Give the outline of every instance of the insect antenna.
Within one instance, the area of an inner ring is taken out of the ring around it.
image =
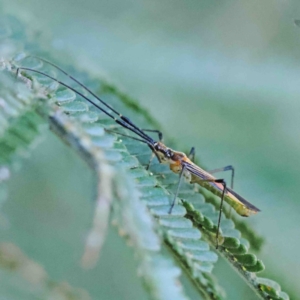
[[[124,134],[114,130],[109,129],[105,129],[105,131],[110,133],[114,133],[118,135],[122,136],[138,141],[148,144],[148,142],[144,140],[128,135]]]
[[[122,116],[121,120],[117,118],[100,106],[84,95],[80,92],[63,82],[41,71],[36,70],[29,68],[24,67],[20,67],[18,68],[17,69],[17,76],[19,75],[20,71],[20,70],[24,70],[34,72],[44,76],[71,90],[75,93],[83,98],[95,107],[97,108],[105,114],[112,119],[118,124],[136,134],[142,139],[149,145],[151,149],[153,149],[154,141],[151,137],[147,135],[139,129],[133,124],[132,126],[130,122],[125,121],[125,119],[129,120],[129,119],[123,116]],[[100,103],[105,103],[102,99]],[[105,105],[109,108],[111,106]]]
[[[87,91],[105,106],[115,113],[121,119],[126,123],[133,127],[136,131],[140,132],[143,136],[148,137],[144,132],[143,130],[142,130],[138,127],[128,118],[124,116],[120,113],[114,109],[114,108],[104,101],[91,90],[85,85],[77,79],[71,75],[63,69],[55,64],[44,59],[36,56],[35,56],[30,55],[26,57],[31,57],[35,58],[52,66],[60,71],[65,75],[82,87],[84,89]]]

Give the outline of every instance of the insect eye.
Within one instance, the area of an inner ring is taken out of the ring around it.
[[[157,143],[154,147],[156,151],[161,152],[162,152],[162,149],[161,148]]]

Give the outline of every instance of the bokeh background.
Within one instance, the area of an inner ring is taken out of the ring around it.
[[[133,97],[157,119],[168,136],[174,137],[185,151],[193,145],[197,150],[197,156],[209,170],[230,164],[236,167],[235,189],[260,208],[262,212],[247,221],[266,239],[265,244],[258,256],[265,262],[267,270],[264,274],[281,283],[284,290],[293,295],[300,293],[299,281],[300,275],[299,251],[300,243],[299,197],[300,139],[300,28],[294,25],[294,19],[300,19],[300,5],[298,1],[279,0],[177,1],[89,0],[83,1],[59,0],[0,0],[0,10],[15,15],[29,23],[32,28],[39,29],[51,42],[48,46],[52,53],[66,52],[77,65],[104,77]],[[10,187],[10,199],[3,208],[8,217],[7,230],[1,230],[1,239],[10,239],[22,248],[26,254],[40,262],[55,280],[66,280],[75,286],[86,288],[94,299],[147,299],[136,274],[132,254],[115,230],[111,229],[98,266],[92,271],[83,271],[79,265],[85,233],[84,228],[88,228],[92,214],[92,203],[82,201],[91,191],[92,175],[83,162],[79,162],[57,138],[45,130],[46,139],[15,175]],[[215,271],[221,284],[226,288],[229,299],[256,299],[226,263],[220,260]],[[191,299],[197,299],[191,290]],[[84,176],[75,175],[83,171]]]

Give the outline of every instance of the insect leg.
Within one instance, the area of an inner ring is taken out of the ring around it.
[[[226,181],[223,179],[203,179],[200,181],[207,182],[212,182],[221,183],[223,185],[223,189],[221,197],[221,201],[220,206],[218,220],[217,226],[216,241],[216,249],[218,249],[218,242],[220,226],[221,219],[223,208],[224,198],[227,188]]]
[[[216,239],[216,249],[218,249],[218,244],[219,230],[220,226],[221,218],[223,207],[224,197],[226,190],[226,181],[225,183],[224,179],[217,179],[215,182],[221,183],[223,186],[223,191],[222,193],[220,206],[219,213],[217,228]]]
[[[231,171],[231,182],[230,186],[232,190],[234,187],[234,180],[235,170],[233,166],[232,165],[228,165],[228,166],[221,168],[216,169],[208,171],[210,174],[226,171]],[[229,218],[231,218],[232,211],[232,207],[230,207],[229,214]]]
[[[142,129],[142,131],[150,132],[154,132],[158,134],[159,141],[161,142],[163,140],[163,136],[162,132],[158,130],[148,129]],[[157,156],[155,152],[153,150],[152,153],[150,157],[149,161],[146,167],[146,170],[149,170],[151,163],[154,157]],[[161,161],[158,158],[159,162]]]
[[[235,170],[233,166],[232,165],[228,165],[228,166],[221,168],[216,169],[207,171],[207,172],[211,174],[226,171],[231,171],[231,188],[233,189],[234,184],[234,180]],[[191,161],[194,162],[195,158],[195,147],[192,147],[190,151],[188,156]]]
[[[231,188],[233,189],[234,184],[234,180],[235,170],[233,166],[231,165],[230,165],[212,170],[206,171],[211,174],[226,171],[231,171]],[[194,162],[195,156],[195,147],[192,147],[190,151],[188,156],[191,161]]]
[[[143,131],[150,132],[154,132],[158,134],[158,138],[160,142],[163,140],[163,133],[162,132],[158,130],[148,129],[140,129]]]
[[[179,176],[179,180],[177,186],[176,192],[174,198],[174,199],[169,210],[169,213],[170,215],[175,204],[177,196],[178,196],[180,186],[184,172],[186,168],[185,164],[184,166],[183,164],[182,169]]]
[[[193,163],[195,159],[195,147],[192,147],[189,153],[188,157]]]
[[[233,166],[232,165],[228,165],[228,166],[221,168],[216,169],[207,171],[207,172],[211,174],[225,171],[231,171],[231,184],[230,186],[232,190],[234,185],[234,180],[235,170]]]

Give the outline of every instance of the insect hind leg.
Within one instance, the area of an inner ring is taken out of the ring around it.
[[[231,171],[231,186],[230,184],[231,189],[233,189],[234,183],[235,169],[232,165],[228,165],[228,166],[207,171],[207,172],[211,174],[221,172],[227,171]]]
[[[223,206],[225,194],[227,190],[227,185],[225,180],[223,179],[203,179],[202,182],[212,182],[219,183],[223,185],[223,190],[221,196],[221,201],[219,211],[219,213],[217,225],[216,242],[216,249],[218,249],[219,245],[219,235],[221,219],[222,214],[223,210]]]

